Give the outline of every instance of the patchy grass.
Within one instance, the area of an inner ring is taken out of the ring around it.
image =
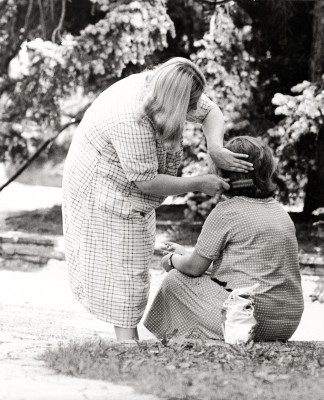
[[[322,400],[324,391],[324,343],[258,343],[245,346],[228,346],[221,342],[213,344],[196,341],[176,341],[162,344],[157,342],[140,342],[136,347],[128,347],[110,342],[92,340],[81,343],[72,342],[67,345],[60,345],[55,349],[48,349],[42,358],[47,365],[59,373],[80,377],[104,380],[131,385],[139,392],[153,394],[162,399],[175,400],[220,400],[224,399],[239,400],[271,400],[275,399],[296,400],[310,398],[314,400]]]
[[[297,240],[299,246],[299,250],[305,253],[316,253],[324,255],[324,243],[323,236],[321,236],[321,228],[317,227],[318,226],[313,226],[311,222],[304,222],[296,221],[295,223]]]
[[[183,245],[192,246],[196,244],[198,238],[201,231],[202,226],[196,225],[190,225],[190,223],[183,223],[185,224],[177,225],[161,226],[157,226],[157,231],[164,232],[170,241]]]
[[[5,223],[7,230],[20,231],[31,233],[36,233],[56,235],[63,235],[62,220],[62,215],[61,206],[57,205],[51,208],[40,209],[17,214],[6,218]]]

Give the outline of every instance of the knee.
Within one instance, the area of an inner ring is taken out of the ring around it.
[[[179,275],[182,274],[178,271],[174,269],[169,272],[163,281],[163,282],[161,287],[164,293],[167,292],[174,292],[174,291],[179,285]]]

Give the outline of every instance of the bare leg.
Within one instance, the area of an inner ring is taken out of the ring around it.
[[[115,332],[117,340],[117,341],[132,340],[138,340],[139,338],[137,328],[124,328],[116,326],[115,327]]]

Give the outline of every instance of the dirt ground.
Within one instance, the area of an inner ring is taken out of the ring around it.
[[[25,271],[0,269],[0,370],[0,400],[46,400],[50,399],[61,400],[97,399],[114,400],[154,400],[153,396],[138,395],[131,388],[100,381],[94,381],[57,375],[45,367],[39,356],[49,346],[55,346],[60,342],[66,342],[70,340],[100,337],[113,340],[114,336],[113,327],[94,318],[74,299],[69,288],[65,263],[61,261],[53,261],[44,267]],[[59,204],[60,190],[55,188],[27,187],[21,184],[15,184],[3,192],[4,207],[2,207],[2,217],[16,211],[26,211]],[[324,340],[324,304],[310,302],[309,295],[314,289],[316,282],[313,277],[305,277],[303,281],[306,305],[303,319],[292,340]],[[151,269],[152,279],[150,300],[151,302],[164,276],[158,269]],[[141,339],[148,340],[154,339],[142,325],[139,327]],[[159,237],[160,241],[166,240],[163,235]],[[4,228],[3,219],[0,227]],[[157,267],[157,259],[154,266]]]
[[[0,356],[1,360],[0,387],[0,400],[69,399],[73,400],[84,399],[98,399],[115,400],[123,398],[125,400],[154,400],[153,396],[137,395],[130,387],[111,384],[106,382],[81,379],[58,375],[44,366],[43,362],[38,359],[48,346],[54,346],[61,342],[65,343],[71,340],[80,340],[97,337],[114,341],[114,331],[112,326],[96,319],[90,314],[74,299],[68,286],[67,275],[64,262],[54,261],[39,270],[21,272],[0,270],[0,302],[1,306],[0,321]],[[152,295],[160,283],[162,276],[159,271],[152,271],[153,278]],[[153,339],[152,335],[141,325],[139,331],[142,339]]]
[[[114,332],[112,326],[96,319],[90,314],[73,298],[68,284],[67,273],[64,262],[52,261],[45,267],[28,271],[18,271],[0,270],[0,302],[1,306],[0,321],[0,356],[1,360],[0,387],[0,400],[32,400],[36,399],[45,400],[51,399],[60,400],[98,399],[113,400],[153,400],[154,396],[146,396],[137,394],[127,386],[116,385],[101,381],[94,381],[58,375],[44,366],[43,362],[38,359],[48,346],[55,346],[60,342],[66,343],[71,340],[80,340],[98,337],[110,340],[114,340]],[[324,340],[324,312],[323,305],[307,301],[305,314],[302,323],[292,339],[298,340]],[[151,288],[150,303],[165,276],[159,269],[151,269]],[[153,336],[140,324],[139,331],[142,340],[154,340]],[[305,290],[310,290],[311,283],[304,281]]]

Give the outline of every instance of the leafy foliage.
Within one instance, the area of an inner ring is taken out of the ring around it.
[[[229,136],[235,134],[249,131],[250,104],[252,99],[252,90],[257,86],[257,72],[254,66],[254,58],[246,49],[247,44],[251,41],[252,37],[251,19],[236,3],[232,3],[232,5],[227,7],[218,7],[211,19],[209,32],[205,35],[203,39],[195,43],[197,50],[197,54],[192,54],[192,59],[203,71],[206,77],[208,84],[207,95],[220,107],[224,114],[227,132]]]
[[[43,0],[39,2],[28,0],[0,0],[0,145],[2,161],[13,159],[18,162],[26,158],[31,140],[34,144],[48,136],[52,136],[65,118],[65,99],[81,87],[89,102],[102,90],[120,78],[173,56],[189,57],[201,67],[208,80],[207,95],[219,105],[225,116],[227,138],[238,134],[263,135],[268,130],[270,137],[266,138],[275,149],[281,163],[280,196],[287,203],[303,200],[309,169],[315,166],[316,129],[321,125],[320,116],[312,115],[320,100],[316,100],[322,84],[303,88],[298,96],[276,95],[272,105],[271,100],[275,92],[286,93],[289,88],[307,77],[312,31],[312,2],[301,2],[265,0],[261,2],[248,1],[232,2],[216,7],[213,2],[199,2],[195,0],[74,0]],[[207,172],[210,167],[202,130],[188,123],[184,139],[184,161],[180,174],[189,175]],[[215,202],[203,195],[190,194],[186,197],[189,207],[187,217],[205,217]],[[304,116],[292,112],[295,105]],[[307,110],[302,111],[304,99]]]
[[[318,236],[323,237],[324,237],[324,207],[317,208],[319,209],[314,210],[312,214],[315,216],[316,220],[313,224],[317,229],[318,231]],[[324,299],[323,300],[324,302]]]
[[[21,136],[23,141],[25,126],[32,121],[38,124],[41,130],[49,135],[56,130],[61,123],[61,118],[64,113],[63,100],[79,86],[83,87],[85,93],[93,92],[98,93],[120,77],[129,64],[139,65],[143,68],[145,57],[167,46],[167,34],[175,35],[174,26],[166,11],[164,1],[115,1],[91,0],[99,8],[99,12],[102,17],[97,23],[89,24],[76,35],[66,32],[59,35],[62,39],[59,44],[49,40],[42,39],[39,35],[22,44],[18,54],[9,67],[8,75],[0,79],[0,89],[2,110],[0,116],[0,120],[10,123],[18,123],[21,127]],[[14,15],[18,13],[18,9],[11,0],[5,0],[2,21],[8,21]],[[5,139],[1,139],[1,145],[6,159],[11,155],[9,148]],[[1,40],[11,34],[8,24],[4,26]],[[0,48],[0,54],[5,50],[3,44]]]
[[[264,131],[279,121],[274,115],[274,107],[271,102],[275,92],[288,93],[291,87],[307,78],[308,74],[310,53],[312,41],[312,13],[313,3],[305,1],[299,2],[288,0],[276,0],[251,1],[247,0],[239,3],[252,19],[253,38],[248,49],[253,52],[259,73],[257,89],[254,93],[253,124],[259,126]]]
[[[1,0],[0,5],[0,12],[1,10],[0,17],[0,57],[5,57],[5,55],[9,50],[10,39],[10,35],[12,32],[12,22],[15,17],[17,13],[18,7],[16,0]]]
[[[210,29],[201,40],[194,43],[198,53],[191,55],[192,60],[201,68],[206,77],[208,85],[206,93],[220,107],[224,114],[227,138],[239,134],[252,134],[253,128],[250,123],[251,106],[253,99],[253,90],[256,86],[258,73],[255,67],[255,59],[247,50],[248,44],[252,40],[251,19],[236,3],[231,3],[225,6],[218,7],[211,18]],[[208,172],[211,165],[210,159],[206,152],[206,142],[200,129],[191,124],[186,128],[184,143],[185,152],[183,173],[189,175]],[[187,217],[206,216],[214,205],[214,199],[209,199],[204,195],[189,194],[186,198],[188,206]]]
[[[26,140],[21,136],[22,132],[21,126],[20,124],[16,124],[0,123],[0,162],[5,162],[8,156],[13,162],[21,162],[25,158],[26,158],[28,153]]]
[[[176,30],[176,35],[174,38],[170,37],[168,39],[169,47],[163,50],[163,59],[167,59],[174,56],[180,56],[190,58],[191,54],[195,53],[196,49],[194,44],[196,41],[201,39],[209,27],[209,16],[207,19],[204,14],[204,4],[206,4],[196,0],[167,0],[167,6],[168,14],[174,23]]]
[[[320,129],[324,122],[323,114],[324,112],[324,81],[317,83],[305,81],[293,87],[291,91],[297,95],[286,95],[278,93],[273,97],[273,104],[277,106],[275,110],[276,115],[285,116],[277,125],[268,131],[271,137],[279,159],[280,187],[283,200],[290,203],[294,203],[299,199],[303,199],[308,175],[310,170],[316,167],[315,158],[317,141]]]
[[[9,122],[23,122],[24,118],[36,122],[45,132],[47,128],[57,129],[60,123],[60,117],[61,113],[60,104],[60,100],[69,94],[75,86],[75,72],[74,68],[68,66],[68,61],[65,56],[69,55],[70,48],[66,45],[58,45],[52,42],[37,38],[23,45],[18,57],[14,79],[15,83],[3,98],[4,108],[1,115],[2,120]]]
[[[168,45],[167,40],[167,34],[169,31],[173,37],[175,35],[174,26],[166,11],[165,5],[161,2],[144,2],[134,1],[127,4],[118,4],[109,12],[109,1],[98,0],[102,11],[107,11],[105,18],[93,25],[91,24],[86,27],[76,39],[75,48],[77,59],[83,62],[79,65],[81,73],[87,77],[97,76],[105,76],[105,79],[114,78],[120,78],[123,71],[129,63],[144,65],[146,56],[153,53],[156,50],[162,50]]]

